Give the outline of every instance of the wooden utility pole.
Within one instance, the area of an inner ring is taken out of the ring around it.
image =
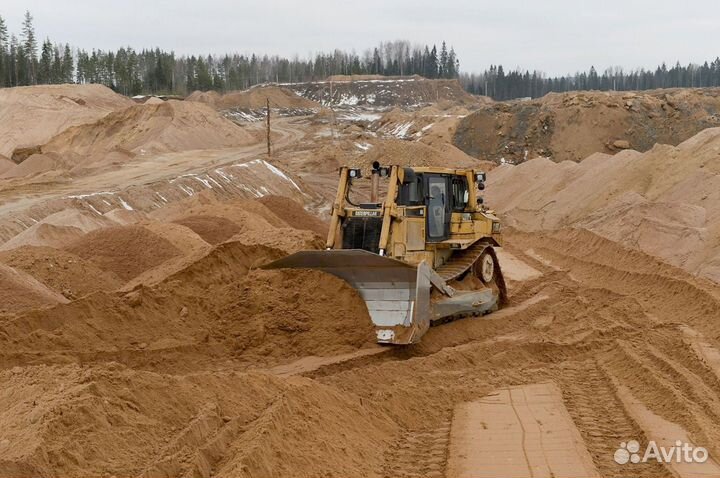
[[[270,106],[269,97],[265,100],[267,101],[266,122],[267,145],[267,152],[269,158],[271,155],[271,137],[270,130],[271,132],[270,119]]]

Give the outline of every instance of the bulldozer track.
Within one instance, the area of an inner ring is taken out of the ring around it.
[[[431,478],[435,477],[442,478],[445,474],[450,436],[450,418],[442,421],[438,426],[428,430],[411,430],[405,432],[388,452],[384,472],[384,476],[388,478],[414,478],[424,477]]]
[[[489,244],[485,242],[477,242],[468,248],[453,255],[448,262],[436,269],[437,274],[441,276],[446,282],[457,278],[470,269],[474,263],[478,260]]]
[[[500,265],[491,244],[481,241],[474,244],[466,249],[455,254],[446,263],[439,267],[435,271],[441,278],[447,282],[460,279],[466,272],[470,270],[488,248],[495,262],[496,274],[494,282],[499,294],[499,307],[507,306],[507,289]],[[458,315],[447,317],[446,320],[435,321],[433,325],[450,321],[469,316],[476,316],[479,314],[458,314]]]

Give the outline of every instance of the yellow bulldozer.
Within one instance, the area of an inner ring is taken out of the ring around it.
[[[502,245],[499,219],[483,205],[478,191],[485,188],[485,173],[477,170],[428,167],[409,168],[396,166],[384,167],[376,162],[372,165],[369,202],[364,203],[352,197],[353,187],[363,180],[363,169],[342,167],[325,250],[301,251],[266,265],[263,269],[296,268],[319,269],[345,280],[357,290],[366,303],[379,343],[392,344],[416,344],[431,324],[469,315],[482,315],[495,311],[506,302],[506,287],[494,248]],[[387,181],[385,201],[378,201],[381,181]]]

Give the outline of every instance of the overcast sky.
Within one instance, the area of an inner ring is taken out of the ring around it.
[[[537,69],[553,75],[585,70],[593,65],[600,70],[610,66],[635,67],[653,67],[663,62],[700,62],[720,56],[720,3],[716,0],[687,0],[683,2],[660,0],[598,0],[591,2],[576,0],[517,1],[513,0],[363,0],[307,0],[300,2],[285,0],[234,1],[230,0],[117,0],[2,0],[0,11],[12,32],[20,33],[23,12],[27,9],[34,15],[37,36],[86,48],[114,49],[127,44],[137,49],[157,46],[180,53],[197,53],[253,52],[305,57],[312,53],[338,48],[362,52],[383,40],[404,39],[421,44],[445,41],[458,52],[462,71],[482,71],[491,64],[502,64],[506,68]]]

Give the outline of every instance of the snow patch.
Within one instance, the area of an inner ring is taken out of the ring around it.
[[[232,180],[233,176],[231,174],[227,174],[221,169],[216,169],[215,172],[224,180],[229,183],[233,181]]]
[[[412,126],[414,122],[408,122],[406,123],[402,123],[396,126],[390,133],[391,135],[402,139],[403,138],[407,137],[409,130]]]
[[[262,161],[264,164],[270,171],[284,179],[286,181],[291,183],[298,191],[302,192],[301,188],[290,178],[283,172],[279,169],[271,164],[266,162],[267,161]]]
[[[118,198],[123,208],[129,211],[133,211],[134,209],[125,201],[120,197],[118,195]]]
[[[102,195],[114,195],[117,193],[106,191],[99,191],[101,192],[87,193],[88,194],[71,195],[67,196],[67,198],[78,199],[85,199],[91,197]]]
[[[193,176],[194,180],[195,179],[201,183],[206,187],[210,189],[212,189],[213,188],[209,181],[200,177],[197,176]]]

